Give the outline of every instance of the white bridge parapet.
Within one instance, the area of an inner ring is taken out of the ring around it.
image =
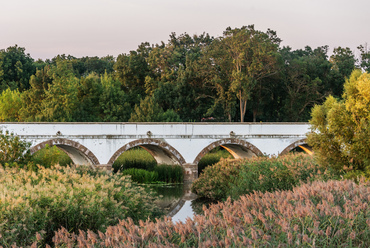
[[[66,152],[76,164],[85,164],[93,166],[111,166],[121,153],[133,147],[139,146],[151,153],[158,163],[181,164],[190,176],[197,173],[197,164],[204,155],[217,146],[221,146],[228,150],[235,158],[241,158],[262,155],[278,155],[286,153],[298,146],[306,143],[306,133],[310,131],[309,123],[0,123],[0,130],[12,132],[31,143],[31,154],[48,145],[55,145]]]

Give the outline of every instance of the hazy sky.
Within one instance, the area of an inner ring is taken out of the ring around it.
[[[41,59],[52,58],[58,54],[70,54],[77,57],[88,56],[101,56],[112,55],[116,57],[120,54],[135,50],[140,43],[147,41],[154,45],[163,41],[167,42],[171,32],[178,34],[187,33],[191,35],[205,32],[215,37],[220,36],[227,27],[239,27],[246,25],[254,24],[256,29],[265,31],[269,28],[276,31],[278,35],[283,41],[282,45],[288,45],[295,49],[303,48],[308,45],[314,48],[323,45],[328,45],[332,49],[338,46],[349,47],[354,51],[359,44],[370,43],[370,32],[369,28],[370,20],[370,0],[364,0],[221,0],[71,0],[0,0],[0,50],[16,44],[22,47],[35,59]]]

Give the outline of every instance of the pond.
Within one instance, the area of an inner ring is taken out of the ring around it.
[[[169,185],[153,185],[147,186],[162,196],[155,202],[165,214],[172,217],[173,222],[179,222],[177,221],[186,222],[186,218],[192,218],[194,214],[201,214],[203,205],[208,203],[201,199],[197,199],[197,195],[191,192],[191,184],[173,184]]]

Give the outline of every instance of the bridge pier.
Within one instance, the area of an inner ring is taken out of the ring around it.
[[[111,164],[98,164],[100,165],[95,165],[95,168],[98,169],[102,170],[113,171],[113,168]]]
[[[196,164],[191,163],[182,164],[185,171],[184,176],[184,182],[187,183],[191,183],[196,179],[198,178],[198,165]]]

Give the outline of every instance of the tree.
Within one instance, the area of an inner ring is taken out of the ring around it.
[[[327,98],[323,105],[316,105],[312,111],[312,118],[310,122],[312,126],[312,130],[308,136],[308,143],[313,149],[319,160],[323,165],[330,166],[338,170],[345,170],[350,171],[352,175],[364,174],[370,176],[370,141],[369,137],[370,133],[370,74],[362,72],[356,69],[346,81],[344,88],[343,100],[338,100],[331,96]]]
[[[3,122],[16,122],[20,120],[19,112],[21,108],[22,104],[20,93],[17,89],[13,91],[9,88],[7,90],[3,91],[1,95],[0,96],[0,121]]]
[[[367,43],[363,44],[365,45],[361,45],[357,47],[360,51],[360,56],[359,60],[361,69],[363,69],[365,71],[370,72],[370,52],[368,48]]]
[[[147,97],[140,102],[140,105],[135,105],[134,111],[131,115],[130,122],[180,122],[181,120],[178,114],[177,114],[172,110],[167,110],[165,113],[163,110],[159,105],[152,97],[147,96]]]
[[[250,25],[235,29],[227,28],[224,35],[221,39],[222,47],[226,52],[227,59],[232,59],[232,67],[228,71],[229,82],[230,84],[229,90],[235,94],[239,100],[240,114],[240,119],[243,123],[247,107],[247,101],[250,100],[254,90],[258,83],[262,83],[262,79],[277,73],[276,59],[278,55],[277,50],[281,40],[277,37],[275,31],[269,30],[265,33],[254,29],[254,25]]]
[[[53,84],[53,80],[50,70],[50,66],[48,65],[41,69],[36,71],[35,75],[32,75],[30,79],[30,88],[21,94],[22,102],[22,107],[20,111],[20,120],[25,121],[42,121],[41,107],[42,109],[42,103],[45,98],[45,92],[49,89],[49,85]]]
[[[327,59],[327,46],[319,47],[313,50],[312,48],[307,46],[304,50],[299,50],[291,51],[291,47],[285,47],[280,51],[284,63],[282,71],[282,75],[281,79],[284,90],[283,103],[282,109],[280,111],[284,117],[280,120],[285,121],[307,121],[310,117],[310,109],[316,104],[320,104],[328,94],[329,89],[327,86],[331,65]]]
[[[121,88],[121,83],[117,80],[105,73],[101,78],[102,90],[101,96],[99,98],[99,109],[100,107],[99,117],[100,121],[110,122],[119,121],[128,121],[132,110],[129,100],[129,95],[124,92]]]
[[[40,121],[59,122],[69,122],[74,121],[76,110],[78,106],[78,90],[79,80],[74,74],[72,65],[71,61],[65,60],[57,61],[56,66],[51,67],[48,73],[53,80],[52,84],[48,85],[48,89],[45,92],[45,98],[41,101]]]
[[[17,88],[21,91],[25,90],[29,88],[29,82],[30,76],[34,74],[36,69],[34,62],[30,55],[25,53],[25,48],[19,47],[17,45],[6,48],[6,50],[0,50],[0,90],[4,90],[10,86],[13,89]]]
[[[357,61],[353,52],[348,47],[344,48],[338,47],[334,49],[329,61],[332,65],[329,77],[330,87],[333,95],[337,97],[341,97],[343,90],[343,86],[345,82],[345,79],[349,77],[356,66]]]

